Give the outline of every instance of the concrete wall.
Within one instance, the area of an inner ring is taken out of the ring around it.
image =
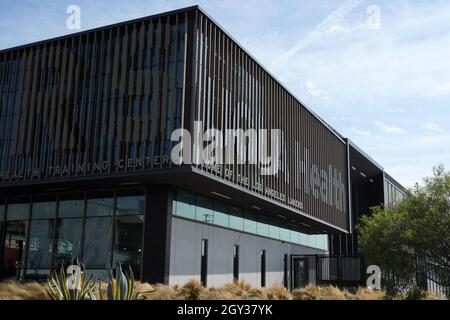
[[[192,278],[200,280],[200,251],[202,239],[208,239],[208,273],[207,286],[218,286],[231,281],[233,277],[233,244],[239,244],[239,277],[254,286],[260,286],[260,254],[262,249],[266,250],[266,287],[276,283],[283,284],[284,262],[284,254],[322,254],[326,252],[320,250],[256,236],[184,219],[173,216],[172,227],[170,261],[170,284],[183,284]]]

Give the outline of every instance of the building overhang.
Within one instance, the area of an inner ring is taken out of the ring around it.
[[[348,231],[316,218],[304,212],[295,209],[220,178],[194,167],[186,166],[135,172],[128,172],[112,175],[79,176],[55,178],[50,180],[21,183],[12,183],[0,185],[0,194],[8,196],[31,194],[42,194],[83,191],[116,188],[129,188],[150,185],[171,185],[189,190],[211,198],[219,199],[241,208],[249,210],[263,217],[272,219],[294,230],[307,234],[349,233]]]
[[[352,183],[360,183],[365,182],[374,183],[375,179],[379,179],[384,173],[384,169],[375,161],[369,156],[350,140],[348,139],[350,149],[349,152],[350,174],[350,178]]]

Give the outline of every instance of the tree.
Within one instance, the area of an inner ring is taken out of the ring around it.
[[[450,172],[446,171],[443,165],[433,168],[433,177],[425,178],[423,184],[416,184],[412,189],[407,191],[407,198],[393,206],[381,206],[372,208],[370,215],[363,216],[358,226],[360,251],[368,263],[379,265],[382,271],[383,285],[389,292],[393,294],[400,290],[409,289],[420,284],[419,278],[425,281],[431,279],[442,286],[450,286]],[[424,272],[425,265],[433,272]]]

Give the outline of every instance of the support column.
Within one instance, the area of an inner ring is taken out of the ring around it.
[[[142,268],[142,276],[141,278],[143,282],[168,284],[169,280],[170,264],[171,229],[173,190],[171,186],[165,185],[153,185],[147,186],[146,193],[146,209],[144,225],[143,255]]]

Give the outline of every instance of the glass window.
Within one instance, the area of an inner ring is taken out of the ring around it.
[[[4,221],[5,217],[5,206],[1,200],[0,201],[0,221]]]
[[[244,220],[242,214],[242,210],[238,208],[231,206],[230,207],[230,218],[229,216],[230,222],[230,228],[242,231],[244,227]]]
[[[239,279],[239,245],[234,245],[233,248],[233,279]]]
[[[223,202],[219,201],[215,201],[214,220],[214,224],[226,227],[229,227],[228,205]]]
[[[88,194],[87,201],[87,205],[86,214],[88,217],[97,216],[112,216],[114,208],[114,197],[112,192],[105,193],[96,193]]]
[[[316,240],[317,236],[315,235],[308,235],[308,246],[313,247],[317,247],[317,242]]]
[[[315,247],[320,249],[322,248],[321,235],[314,235],[315,243]]]
[[[60,196],[58,210],[58,218],[63,218],[84,217],[84,198],[83,194],[79,193],[73,194],[63,194]]]
[[[110,265],[112,230],[112,217],[92,217],[86,219],[83,252],[83,261],[87,268],[108,268]],[[100,212],[104,212],[102,209]]]
[[[71,264],[76,262],[76,258],[80,258],[81,250],[81,245],[83,222],[83,218],[74,218],[70,219],[59,219],[58,221],[57,234],[58,236],[56,248],[56,253],[55,257],[58,268],[63,264]]]
[[[28,269],[49,269],[51,266],[51,262],[53,249],[54,237],[54,221],[56,220],[50,219],[45,220],[32,220],[31,224],[29,245],[28,258]]]
[[[122,191],[118,193],[117,200],[117,204],[116,215],[129,215],[144,214],[145,206],[145,196],[142,190],[131,190],[127,191]]]
[[[214,223],[214,215],[213,206],[214,204],[212,200],[205,197],[199,196],[197,196],[197,201],[196,216],[196,220],[208,223]]]
[[[199,221],[225,227],[279,240],[309,246],[326,250],[328,245],[326,235],[308,235],[285,228],[280,228],[273,219],[261,216],[252,211],[243,209],[230,205],[223,201],[215,200],[182,190],[178,190],[174,201],[173,212],[175,215],[184,216],[191,219],[194,217]]]
[[[29,199],[23,198],[19,199],[13,199],[9,204],[8,202],[6,220],[8,221],[23,220],[27,220],[29,219],[30,207]]]
[[[317,238],[317,242],[318,248],[320,248],[324,250],[328,250],[328,236],[326,235],[318,235]]]
[[[115,235],[113,257],[113,267],[117,267],[118,262],[127,268],[131,267],[136,278],[139,277],[141,269],[142,251],[143,227],[144,215],[131,215],[129,216],[117,216],[115,224]]]
[[[173,209],[176,215],[192,219],[195,219],[196,215],[195,199],[195,195],[189,192],[187,192],[183,190],[178,190],[176,195],[176,199],[174,204]]]
[[[206,239],[202,239],[201,242],[200,255],[201,253],[200,270],[200,276],[201,282],[205,287],[207,286],[208,262],[208,240]]]
[[[276,226],[272,225],[269,225],[269,237],[276,239],[280,239],[280,228]]]
[[[265,223],[258,221],[257,224],[257,234],[263,236],[269,236],[269,225]]]
[[[50,197],[44,198],[33,199],[32,208],[32,219],[53,219],[55,218],[56,210],[56,199],[54,196],[51,199]]]
[[[301,243],[300,239],[301,235],[300,233],[292,230],[290,230],[290,242],[297,243],[295,244],[299,244]]]
[[[280,228],[280,240],[285,241],[293,241],[291,240],[290,239],[290,230],[282,228]]]
[[[266,250],[261,250],[261,287],[265,287],[266,283]]]
[[[257,225],[256,218],[254,214],[248,211],[245,212],[244,225],[244,231],[250,233],[257,234]]]
[[[309,245],[308,242],[308,235],[304,234],[305,233],[300,233],[300,244],[307,246]]]

